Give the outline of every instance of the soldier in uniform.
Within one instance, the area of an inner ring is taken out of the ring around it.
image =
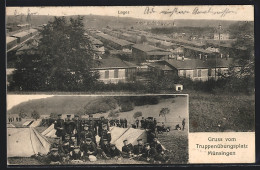
[[[128,144],[128,140],[126,139],[123,141],[124,145],[122,148],[122,156],[125,158],[129,158],[133,156],[133,145],[131,144],[132,143]]]
[[[154,138],[152,144],[151,143],[151,148],[154,148],[156,150],[157,154],[154,158],[156,158],[154,159],[160,163],[162,162],[165,163],[169,162],[169,156],[166,155],[162,146],[159,142],[157,138]]]
[[[51,148],[51,150],[47,155],[46,162],[49,164],[55,165],[63,163],[62,162],[62,156],[59,154],[58,149],[59,148]]]
[[[82,130],[82,124],[80,120],[79,121],[79,116],[77,115],[75,115],[74,120],[73,120],[75,124],[75,136],[77,141],[77,145],[80,145],[80,134]]]
[[[107,126],[105,123],[102,128],[102,130],[100,136],[100,145],[104,144],[103,143],[103,140],[106,139],[107,139],[108,143],[110,143],[111,139],[111,133],[107,130]]]
[[[70,159],[73,160],[80,160],[81,158],[81,154],[80,147],[79,146],[75,146],[74,148],[70,153]]]
[[[141,157],[143,153],[144,149],[144,147],[142,139],[139,139],[137,140],[138,144],[134,146],[133,151],[135,157]]]
[[[110,149],[111,147],[107,140],[108,139],[103,139],[103,144],[101,146],[101,154],[105,159],[109,159],[110,155]]]
[[[84,158],[86,160],[90,155],[95,156],[97,155],[97,149],[95,144],[93,143],[91,138],[86,138],[86,142],[82,143],[80,147],[80,151],[83,153],[81,154]]]
[[[84,126],[83,130],[81,131],[80,136],[81,141],[86,141],[87,138],[90,138],[92,141],[93,142],[96,144],[96,142],[95,138],[93,134],[89,129],[89,125],[87,124],[82,125]]]
[[[61,118],[62,114],[60,114],[59,113],[58,118],[54,123],[54,128],[56,129],[56,133],[55,133],[57,137],[62,137],[62,141],[66,140],[65,139],[65,135],[66,133],[64,127],[64,120]]]
[[[136,122],[136,127],[138,130],[139,126],[139,119],[137,117]]]
[[[98,134],[101,138],[102,129],[103,131],[103,126],[106,125],[107,126],[106,130],[107,128],[108,130],[108,121],[104,119],[104,116],[101,116],[98,124]]]
[[[92,114],[90,114],[89,117],[88,123],[90,126],[89,127],[95,137],[97,134],[97,125],[95,120],[94,119]]]
[[[145,129],[145,120],[143,116],[142,119],[140,121],[141,125],[141,129]]]
[[[67,119],[66,117],[64,125],[66,133],[72,135],[75,128],[75,123],[73,120],[72,122],[71,115],[67,115]]]
[[[155,149],[150,147],[150,144],[148,143],[146,143],[144,149],[143,153],[140,159],[141,160],[150,162],[154,162],[155,159],[158,154],[157,153]]]
[[[156,136],[153,140],[153,141],[150,146],[155,149],[156,149],[157,153],[159,153],[163,152],[163,148],[161,144],[159,142]]]
[[[121,160],[121,152],[117,149],[119,148],[116,148],[115,144],[110,144],[111,148],[110,146],[110,150],[109,154],[111,158],[112,159]]]
[[[185,117],[182,121],[182,128],[183,126],[182,130],[184,131],[185,125]]]

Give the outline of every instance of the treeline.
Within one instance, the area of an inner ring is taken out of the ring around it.
[[[151,33],[158,34],[166,34],[179,33],[183,33],[196,34],[198,35],[203,34],[212,33],[214,32],[214,28],[212,27],[172,27],[162,28],[156,27],[158,28],[151,28]]]

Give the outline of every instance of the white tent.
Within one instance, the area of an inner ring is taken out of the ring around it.
[[[33,120],[28,120],[24,122],[23,125],[24,126],[28,126],[33,123]]]
[[[49,152],[50,146],[51,145],[47,139],[39,133],[33,128],[7,128],[7,157],[29,157],[35,154],[41,153],[42,154],[46,154]]]
[[[137,139],[141,138],[142,139],[143,139],[144,144],[147,140],[147,134],[145,130],[130,128],[124,128],[115,127],[111,128],[111,134],[112,140],[111,138],[111,143],[115,144],[119,150],[122,150],[123,144],[123,142],[126,138],[128,141],[128,143],[132,143],[130,144],[135,145],[137,144]]]
[[[42,120],[43,119],[36,119],[38,120],[34,120],[29,126],[30,127],[36,127],[40,125]]]
[[[13,124],[9,123],[7,123],[7,128],[11,127],[15,127]]]
[[[54,134],[56,133],[56,129],[54,129],[54,124],[53,124],[50,126],[45,130],[41,133],[43,135],[47,137],[49,137],[53,138],[58,137]]]

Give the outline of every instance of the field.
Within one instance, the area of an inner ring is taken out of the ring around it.
[[[233,131],[244,132],[251,131],[255,131],[255,99],[254,95],[250,95],[250,96],[242,94],[216,94],[218,95],[203,93],[202,92],[198,93],[193,92],[189,96],[189,109],[190,123],[189,127],[191,132],[216,132]]]

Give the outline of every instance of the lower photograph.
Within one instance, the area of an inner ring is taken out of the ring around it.
[[[7,96],[7,166],[18,165],[62,165],[115,164],[187,164],[189,159],[188,148],[189,118],[188,99],[188,95],[176,94],[128,95],[19,95],[11,94]]]

